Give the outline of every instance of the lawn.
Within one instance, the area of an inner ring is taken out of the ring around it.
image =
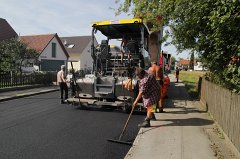
[[[180,73],[179,77],[181,81],[185,84],[187,91],[191,98],[196,99],[199,97],[199,93],[197,89],[199,77],[201,77],[207,72],[197,71],[182,71],[184,70],[180,71]]]

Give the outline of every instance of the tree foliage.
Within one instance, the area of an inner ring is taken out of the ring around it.
[[[163,24],[161,12],[161,3],[157,3],[160,1],[154,0],[149,0],[145,1],[139,0],[126,0],[122,3],[119,2],[121,1],[119,0],[115,0],[115,2],[120,4],[119,7],[116,12],[116,15],[120,14],[122,12],[129,12],[129,9],[133,6],[131,13],[137,18],[143,18],[144,21],[148,26],[151,31],[159,31]]]
[[[147,1],[137,0],[124,0],[119,7],[117,13],[128,12],[130,8],[134,17],[142,17],[145,22],[149,22],[153,24],[151,29],[156,30],[160,30],[161,25],[169,26],[172,30],[169,34],[173,39],[171,43],[175,45],[178,51],[187,50],[198,52],[199,56],[210,71],[213,78],[215,82],[225,86],[238,92],[240,92],[240,28],[240,0],[160,0],[151,0]],[[160,22],[156,20],[156,17],[162,17]],[[119,3],[121,2],[117,1],[115,2]]]
[[[175,68],[176,58],[173,56],[171,56],[171,69],[174,69]]]
[[[32,49],[28,49],[26,44],[23,43],[17,39],[11,39],[9,40],[1,41],[0,44],[0,72],[7,72],[12,71],[17,72],[21,72],[21,66],[22,66],[24,61],[26,62],[29,60],[37,60],[38,55],[36,51]]]
[[[194,60],[195,60],[194,56],[194,52],[192,52],[191,55],[189,64],[189,68],[193,70],[194,68]]]

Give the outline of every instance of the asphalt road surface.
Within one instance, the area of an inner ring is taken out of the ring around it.
[[[54,92],[45,94],[3,102],[0,102],[0,159],[123,159],[130,148],[130,146],[116,143],[108,142],[107,139],[116,139],[118,138],[127,119],[128,115],[120,111],[92,110],[84,110],[72,108],[74,106],[63,104],[65,105],[60,104],[58,97],[58,92]],[[145,116],[144,115],[134,114],[130,120],[130,122],[125,134],[123,140],[134,140],[139,130],[138,124],[142,122]]]

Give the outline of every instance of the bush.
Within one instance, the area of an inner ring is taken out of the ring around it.
[[[240,93],[240,66],[237,66],[237,64],[230,64],[221,72],[207,73],[205,77],[206,77],[206,79],[214,83],[222,86],[234,92],[239,93]]]

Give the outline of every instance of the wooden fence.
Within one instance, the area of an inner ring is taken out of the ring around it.
[[[51,73],[48,73],[44,74],[39,74],[23,75],[17,74],[19,75],[11,74],[0,74],[0,88],[12,87],[28,85],[41,84],[46,85],[51,84],[56,81],[56,74]]]
[[[204,79],[202,79],[201,90],[201,99],[200,97],[201,102],[205,105],[207,110],[212,114],[214,118],[218,123],[220,125],[224,132],[232,142],[238,150],[240,153],[240,134],[239,136],[240,128],[240,95],[232,92],[228,90],[210,82]]]

